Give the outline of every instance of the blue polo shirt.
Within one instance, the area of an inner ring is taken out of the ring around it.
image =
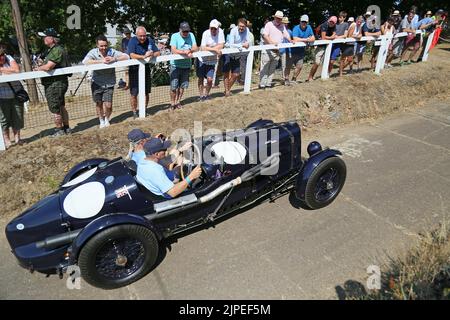
[[[137,169],[137,173],[136,177],[139,183],[140,183],[153,193],[153,194],[162,196],[175,186],[174,184],[167,176],[163,166],[151,160],[144,160],[139,163]]]
[[[193,46],[196,46],[196,40],[194,35],[190,31],[188,36],[184,37],[178,32],[179,33],[174,33],[171,37],[170,44],[171,48],[173,45],[176,49],[181,50],[188,50],[192,49]],[[173,66],[177,68],[190,69],[192,64],[191,59],[182,59],[178,60],[171,60],[170,63]]]
[[[314,35],[313,31],[310,25],[307,25],[305,30],[301,29],[299,25],[296,25],[293,30],[293,37],[304,38],[308,38]],[[305,49],[305,47],[296,47],[291,49],[292,54],[297,55],[304,55]]]
[[[435,20],[431,19],[433,18],[427,17],[417,22],[417,24],[415,26],[416,29],[418,29],[423,25],[425,25],[433,22]],[[435,26],[431,26],[426,29],[427,32],[432,32],[432,31],[434,27]]]
[[[364,36],[367,32],[374,33],[378,32],[381,30],[379,29],[380,28],[374,27],[370,29],[369,28],[367,25],[367,23],[364,23],[363,27],[362,25],[362,32]]]
[[[132,53],[140,55],[144,55],[147,51],[151,50],[154,52],[160,51],[156,45],[155,44],[154,40],[148,37],[144,43],[140,43],[137,37],[132,37],[129,42],[128,44],[127,53],[129,55]],[[137,71],[139,66],[130,66],[130,71]]]

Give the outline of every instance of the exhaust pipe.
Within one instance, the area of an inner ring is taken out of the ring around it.
[[[79,230],[71,231],[66,233],[46,238],[45,240],[37,242],[35,247],[39,248],[54,249],[70,243],[76,238],[81,231],[81,229]]]

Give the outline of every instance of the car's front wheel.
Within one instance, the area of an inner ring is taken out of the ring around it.
[[[307,183],[305,193],[305,205],[311,209],[318,209],[329,205],[337,196],[343,188],[346,178],[346,166],[343,160],[338,157],[331,157],[320,163],[314,170]]]
[[[144,226],[136,225],[118,225],[107,229],[92,237],[81,250],[78,260],[78,264],[80,268],[81,275],[85,281],[94,286],[105,289],[113,289],[128,285],[136,281],[146,275],[154,265],[157,259],[159,247],[158,241],[153,232]]]

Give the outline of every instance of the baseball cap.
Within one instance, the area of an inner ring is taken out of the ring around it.
[[[355,21],[354,17],[349,17],[348,22],[354,22]]]
[[[365,13],[365,16],[371,16],[372,14],[372,12],[368,11]]]
[[[38,32],[38,35],[42,37],[50,36],[53,37],[57,37],[59,36],[57,32],[56,32],[54,28],[48,28],[46,29],[42,32]]]
[[[180,26],[181,31],[189,31],[191,30],[189,25],[188,22],[182,22],[181,21]]]
[[[129,141],[135,143],[143,139],[146,139],[151,137],[151,135],[147,133],[145,133],[140,129],[134,129],[130,131],[127,136]]]
[[[395,15],[400,15],[400,11],[399,10],[395,10],[392,15],[397,16]]]
[[[431,11],[427,11],[426,14],[427,15],[432,15],[432,12]]]
[[[156,138],[152,138],[145,143],[143,147],[146,154],[147,155],[151,155],[156,153],[157,152],[168,149],[171,145],[171,141],[168,140],[164,141],[162,139]]]
[[[329,22],[334,22],[336,25],[337,21],[337,17],[335,16],[333,16],[329,18],[328,21]]]
[[[309,22],[309,18],[308,15],[304,14],[306,15],[302,15],[300,19],[301,22],[306,21],[304,22]]]
[[[217,19],[213,19],[212,21],[211,19],[209,26],[210,28],[214,28],[218,29],[219,28],[221,24],[220,23]]]
[[[277,10],[273,17],[280,18],[282,19],[284,16],[283,12],[278,10],[278,12]]]

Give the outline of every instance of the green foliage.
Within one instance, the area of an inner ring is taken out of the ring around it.
[[[41,52],[44,47],[42,40],[35,33],[49,27],[55,28],[61,35],[61,42],[67,49],[70,55],[80,56],[96,45],[94,40],[97,35],[106,31],[105,23],[117,24],[120,28],[129,23],[135,28],[139,25],[143,25],[153,32],[177,32],[180,21],[188,21],[199,43],[202,32],[207,29],[211,19],[216,18],[221,22],[224,29],[241,17],[245,17],[253,23],[253,31],[257,40],[265,18],[273,15],[276,10],[282,10],[290,17],[291,25],[299,23],[299,17],[303,14],[308,14],[312,25],[317,25],[325,20],[327,15],[337,14],[342,10],[348,11],[349,16],[356,16],[364,13],[369,5],[376,4],[380,6],[383,19],[395,8],[394,3],[399,3],[398,7],[403,14],[407,12],[412,4],[418,5],[420,14],[427,10],[435,10],[444,4],[439,0],[403,0],[399,1],[389,0],[350,0],[338,2],[311,0],[210,0],[206,7],[204,1],[192,0],[187,2],[183,0],[158,1],[154,0],[100,0],[95,2],[84,0],[49,0],[45,1],[19,0],[25,30],[30,46],[30,52]],[[14,26],[12,21],[10,0],[0,0],[0,41],[8,43],[18,52]],[[81,30],[71,30],[66,27],[66,20],[71,15],[65,11],[72,4],[78,5],[81,10]]]

